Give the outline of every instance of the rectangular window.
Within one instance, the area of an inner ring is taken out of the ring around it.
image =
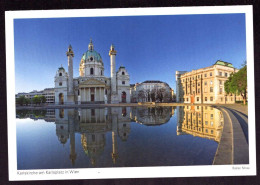
[[[213,92],[213,87],[210,87],[210,92]]]
[[[210,76],[212,76],[212,72],[210,72]]]
[[[206,74],[205,72],[204,77],[207,77],[207,73]]]
[[[198,93],[200,93],[200,87],[198,90]]]
[[[210,97],[210,101],[213,101],[213,97]]]
[[[188,97],[187,100],[188,101],[189,101]]]
[[[222,94],[222,88],[220,88],[219,93]]]
[[[205,97],[205,101],[207,101],[207,97]]]
[[[222,80],[219,80],[219,84],[222,85]]]
[[[221,96],[221,101],[222,103],[223,99]]]
[[[197,97],[197,101],[199,101],[199,97]]]
[[[211,79],[210,84],[211,85],[213,85],[213,81]]]
[[[211,114],[211,118],[212,120],[214,115],[212,114]]]
[[[211,130],[211,134],[213,134],[213,130]]]
[[[211,126],[213,126],[213,121],[211,121]]]
[[[228,77],[228,73],[225,73],[225,77]]]
[[[222,76],[222,72],[219,72],[219,76]]]
[[[122,81],[123,86],[125,83],[125,81]]]
[[[200,83],[198,83],[198,86],[200,86]]]
[[[208,125],[208,121],[205,121],[205,125]]]

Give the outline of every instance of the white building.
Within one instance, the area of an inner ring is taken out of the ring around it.
[[[88,46],[88,50],[84,53],[80,62],[79,69],[79,77],[73,77],[73,61],[74,53],[70,44],[67,52],[68,62],[68,72],[66,72],[64,68],[60,67],[56,73],[55,80],[55,104],[72,104],[79,103],[77,104],[96,103],[130,103],[130,86],[129,82],[130,80],[129,75],[125,68],[126,67],[121,66],[117,72],[116,69],[116,65],[115,60],[117,52],[112,44],[109,53],[110,59],[111,73],[110,77],[104,76],[104,64],[102,59],[99,53],[94,50],[94,46],[91,40]]]

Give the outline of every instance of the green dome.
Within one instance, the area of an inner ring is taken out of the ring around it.
[[[102,59],[99,53],[94,50],[91,51],[89,50],[83,54],[82,59],[84,60],[88,59],[92,56],[94,60],[100,62]]]

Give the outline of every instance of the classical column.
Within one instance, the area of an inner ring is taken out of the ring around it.
[[[101,87],[99,87],[99,101],[102,101],[101,92]]]
[[[96,101],[96,88],[95,86],[94,95],[94,101]]]

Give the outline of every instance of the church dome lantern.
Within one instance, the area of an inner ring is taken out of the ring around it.
[[[87,61],[91,62],[95,61],[96,62],[101,62],[102,64],[102,59],[100,54],[96,51],[94,50],[94,46],[92,42],[92,40],[90,40],[90,42],[88,46],[88,51],[87,51],[83,54],[82,59],[83,60],[87,62]]]

